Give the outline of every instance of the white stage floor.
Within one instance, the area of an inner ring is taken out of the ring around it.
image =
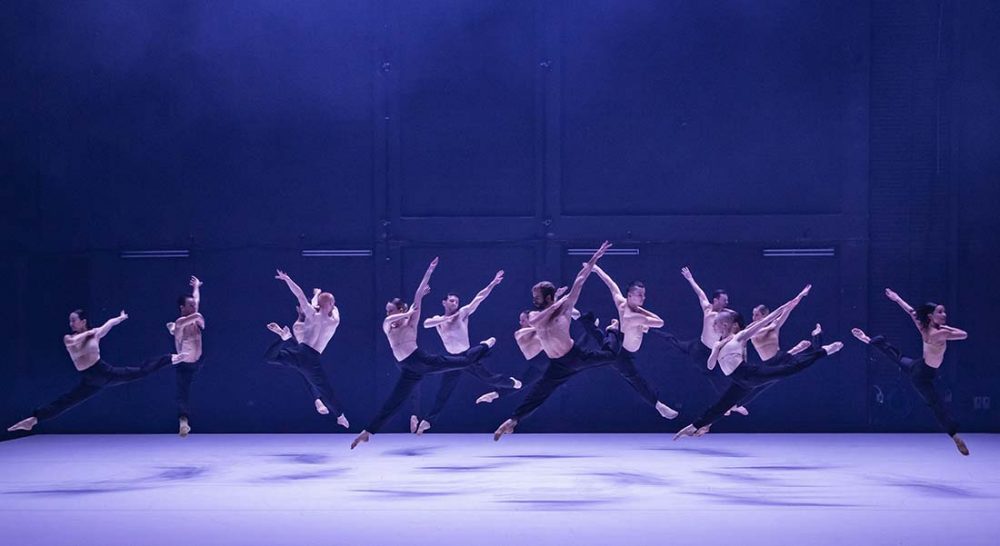
[[[603,434],[514,434],[494,444],[490,435],[428,435],[381,434],[352,452],[348,448],[352,435],[193,435],[186,439],[162,435],[68,436],[36,435],[0,444],[0,545],[144,545],[257,544],[336,545],[593,544],[622,545],[927,544],[1000,545],[1000,435],[965,435],[972,456],[961,457],[945,434],[896,435],[856,434],[818,435],[718,434],[673,442],[669,435]]]

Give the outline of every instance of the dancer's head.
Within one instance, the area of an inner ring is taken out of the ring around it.
[[[714,324],[716,331],[720,336],[725,336],[737,333],[742,330],[745,326],[744,320],[741,314],[731,309],[724,309],[717,314]]]
[[[643,305],[645,300],[646,294],[644,283],[638,280],[634,280],[628,284],[626,291],[626,297],[627,305],[633,310]]]
[[[317,300],[318,310],[321,314],[329,315],[335,306],[335,299],[331,292],[321,292],[318,296]]]
[[[536,309],[546,309],[554,302],[556,290],[555,286],[550,282],[546,281],[542,281],[532,287],[532,301]]]
[[[945,325],[947,321],[947,314],[944,306],[933,302],[928,302],[919,306],[915,311],[918,320],[924,329],[926,329],[932,326],[939,327]]]
[[[397,314],[405,313],[409,308],[408,304],[399,298],[394,298],[387,302],[386,307],[386,315],[391,316]]]
[[[711,306],[713,311],[719,312],[726,308],[729,302],[728,294],[724,289],[717,289],[712,293]]]
[[[197,310],[193,296],[189,295],[182,295],[177,298],[177,304],[179,308],[180,316],[187,316],[196,312]]]
[[[88,329],[86,312],[82,309],[76,309],[69,314],[69,324],[70,328],[73,333],[82,333]]]
[[[760,304],[753,308],[752,313],[752,320],[755,322],[762,319],[770,313],[771,311],[767,305]]]
[[[452,315],[459,309],[460,303],[460,299],[458,295],[453,292],[449,292],[446,296],[441,302],[446,316]]]

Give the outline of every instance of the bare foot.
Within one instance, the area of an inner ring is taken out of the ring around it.
[[[33,416],[28,418],[24,419],[13,425],[7,429],[8,432],[12,432],[20,430],[26,431],[30,431],[38,422],[36,417]]]
[[[350,448],[352,450],[356,447],[361,443],[366,443],[371,439],[371,434],[364,429],[352,442]]]
[[[181,363],[189,362],[190,354],[186,353],[177,354],[171,355],[171,363],[174,365]]]
[[[964,441],[956,434],[952,436],[952,438],[957,448],[962,455],[967,456],[969,455],[969,451]]]
[[[503,435],[508,434],[512,434],[518,422],[513,418],[507,420],[499,426],[494,433],[493,437],[494,441],[498,441]]]
[[[818,322],[811,334],[814,337],[820,335],[822,332],[822,328],[821,326]]]
[[[279,336],[283,340],[287,340],[291,338],[291,333],[287,326],[283,327],[280,326],[276,323],[272,322],[267,324],[267,329]]]
[[[411,415],[409,423],[410,433],[416,433],[419,423],[419,418],[415,415]]]
[[[316,399],[314,402],[315,408],[317,412],[322,415],[329,415],[329,410],[322,401],[321,399]]]
[[[698,429],[697,430],[694,435],[695,437],[699,437],[703,436],[709,432],[710,430],[711,425],[707,425]]]
[[[345,416],[346,415],[342,414],[338,416],[336,421],[338,425],[339,425],[346,429],[349,429],[349,422]]]
[[[660,414],[663,417],[667,419],[673,419],[677,417],[679,413],[665,404],[659,401],[656,402],[655,408]]]
[[[823,346],[823,350],[826,351],[827,355],[831,355],[834,354],[843,348],[843,343],[838,341],[831,344]]]
[[[523,385],[523,383],[519,380],[514,377],[510,377],[513,383],[513,388],[516,389],[521,389]]]
[[[851,332],[856,338],[866,344],[869,344],[871,340],[865,333],[864,331],[859,328],[852,328]]]
[[[495,391],[491,391],[482,395],[476,399],[476,404],[485,403],[489,404],[500,397],[499,393]]]
[[[734,412],[744,416],[747,416],[749,413],[748,409],[742,406],[734,406],[728,411],[727,412],[727,416],[730,412]]]
[[[612,319],[612,320],[609,324],[606,329],[606,331],[617,331],[619,328],[619,323],[617,319]]]
[[[496,342],[496,338],[495,337],[491,337],[487,339],[480,342],[481,344],[485,345],[490,348],[494,346]]]
[[[812,345],[811,341],[807,340],[802,340],[791,349],[788,352],[789,355],[794,355],[798,354],[807,349]]]
[[[266,325],[267,329],[278,336],[282,336],[282,329],[276,322],[271,322]]]
[[[673,438],[674,442],[675,441],[682,437],[687,436],[694,436],[698,429],[692,424],[690,424],[678,431]]]
[[[190,432],[191,428],[187,419],[185,418],[179,418],[179,436],[182,438],[186,438]]]
[[[418,435],[422,435],[426,431],[431,428],[431,424],[425,420],[421,420],[417,428],[416,433]]]

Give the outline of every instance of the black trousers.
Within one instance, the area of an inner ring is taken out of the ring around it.
[[[482,344],[477,344],[461,355],[438,355],[429,353],[419,348],[397,365],[401,369],[401,374],[389,396],[374,417],[364,429],[371,433],[377,433],[389,418],[393,416],[417,387],[425,375],[446,373],[452,371],[460,371],[476,363],[490,353],[490,348]]]
[[[692,424],[699,428],[713,424],[723,417],[726,412],[735,405],[743,405],[756,389],[768,386],[780,380],[796,374],[806,369],[823,357],[827,356],[825,351],[820,348],[812,348],[794,356],[783,352],[776,356],[769,365],[751,365],[744,362],[729,376],[732,381],[731,385],[721,397],[717,403],[712,406],[698,419]]]
[[[726,391],[731,383],[718,366],[712,370],[707,369],[707,362],[712,350],[704,344],[700,338],[689,340],[681,340],[672,334],[661,329],[651,329],[650,332],[665,339],[671,348],[685,356],[687,361],[702,375],[716,393],[720,395]]]
[[[459,370],[444,372],[441,376],[441,381],[430,412],[422,418],[432,423],[436,422],[441,413],[457,387],[463,374],[469,374],[482,383],[497,390],[506,389],[513,390],[513,380],[509,377],[494,373],[485,366],[483,362],[479,361]],[[419,407],[420,403],[419,389],[414,389],[414,414],[420,415]],[[467,351],[454,356],[466,355]]]
[[[34,410],[33,416],[40,421],[53,418],[94,396],[106,388],[124,384],[143,378],[171,364],[171,355],[166,355],[144,361],[140,366],[128,367],[114,367],[101,360],[82,372],[78,385],[49,404]]]
[[[883,336],[876,336],[871,339],[870,345],[896,363],[902,372],[908,376],[915,390],[931,410],[940,427],[951,436],[955,435],[958,431],[959,425],[952,418],[946,409],[940,396],[934,387],[933,382],[937,376],[937,369],[927,365],[923,358],[915,359],[904,356],[901,351],[887,342]]]
[[[333,415],[339,416],[344,413],[343,407],[336,397],[329,381],[322,367],[320,359],[320,353],[311,347],[297,342],[292,338],[288,340],[279,340],[272,344],[265,354],[265,362],[276,367],[291,369],[299,373],[305,381],[313,399],[319,399],[326,405]]]
[[[639,372],[635,362],[635,353],[622,348],[617,357],[610,365],[634,390],[646,403],[654,407],[659,400],[656,392]],[[602,347],[611,343],[608,337],[613,335],[622,336],[620,333],[610,332],[603,336],[592,320],[582,322],[583,327],[592,341]]]
[[[612,335],[607,338],[609,342],[598,351],[582,349],[576,341],[568,354],[556,359],[550,359],[549,364],[542,376],[531,388],[524,400],[513,412],[512,417],[519,422],[536,410],[562,385],[575,375],[586,369],[612,364],[617,358],[620,348],[620,335]]]
[[[202,366],[200,361],[193,363],[179,363],[175,366],[176,370],[176,399],[179,418],[188,418],[190,410],[190,391],[195,375],[200,371]]]

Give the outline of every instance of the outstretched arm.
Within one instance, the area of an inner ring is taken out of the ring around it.
[[[200,288],[203,283],[196,276],[191,276],[190,283],[192,290],[192,297],[194,301],[195,311],[200,310]]]
[[[104,337],[115,326],[126,320],[128,316],[123,309],[118,317],[111,318],[101,326],[94,330],[94,335],[99,339]]]
[[[638,307],[637,312],[644,317],[643,324],[649,328],[660,328],[664,326],[664,320],[654,313],[642,307]]]
[[[948,341],[953,341],[964,340],[968,338],[968,333],[963,330],[949,326],[941,326],[940,329],[941,331],[945,332],[945,339]]]
[[[478,307],[490,294],[495,287],[502,282],[504,274],[504,270],[500,270],[496,274],[492,281],[478,293],[476,295],[467,305],[459,309],[459,314],[470,315],[476,311]]]
[[[912,319],[917,329],[922,332],[924,331],[923,325],[920,322],[913,307],[911,306],[890,288],[886,288],[885,293],[887,298],[899,305]]]
[[[411,308],[411,310],[419,310],[422,299],[429,291],[429,281],[438,263],[438,259],[436,256],[429,265],[416,290]]]
[[[534,314],[528,318],[529,325],[533,326],[550,320],[553,315],[560,313],[567,308],[573,309],[581,293],[583,284],[592,271],[593,267],[611,245],[608,241],[605,241],[588,262],[584,264],[582,269],[578,274],[573,284],[567,294],[563,297],[555,301],[552,305],[545,309]]]
[[[286,273],[277,269],[275,278],[284,281],[297,300],[300,310],[303,314],[316,313],[315,309],[311,306],[303,291],[300,286],[295,283]]]
[[[433,328],[441,324],[449,321],[454,319],[459,314],[458,313],[448,316],[436,315],[427,319],[425,319],[423,324],[424,328]]]
[[[606,284],[611,294],[613,300],[616,306],[622,305],[626,302],[626,298],[621,291],[619,286],[615,282],[601,267],[595,264],[593,267],[593,273]]]
[[[771,325],[779,318],[781,314],[788,311],[795,306],[808,294],[811,289],[811,285],[807,285],[796,297],[776,309],[760,320],[751,324],[736,335],[736,339],[741,342],[744,342],[760,332],[762,329]]]
[[[312,297],[310,300],[310,305],[314,307],[318,307],[319,303],[318,298],[322,291],[318,287],[313,289]]]
[[[182,329],[190,324],[196,323],[204,329],[204,321],[203,316],[197,312],[190,315],[180,318],[174,322],[174,330]]]
[[[703,311],[707,311],[711,306],[711,304],[702,288],[698,285],[688,267],[683,267],[681,271],[682,275],[689,283],[698,298]]]

